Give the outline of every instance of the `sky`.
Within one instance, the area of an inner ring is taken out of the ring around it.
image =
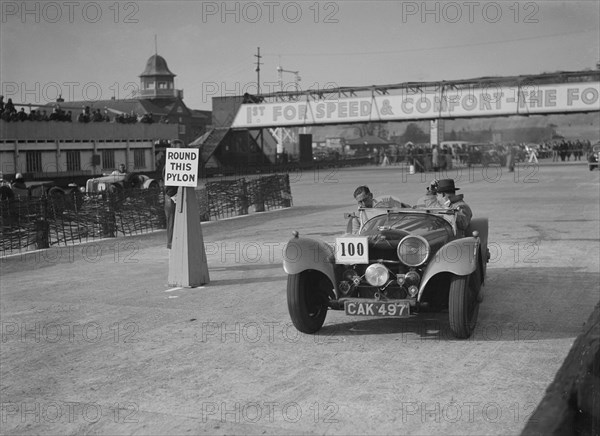
[[[17,103],[46,104],[60,95],[67,101],[127,98],[139,83],[139,76],[155,50],[166,59],[170,70],[176,74],[175,87],[184,91],[184,101],[189,108],[210,110],[212,97],[256,92],[256,53],[260,46],[260,75],[262,92],[280,90],[277,68],[299,72],[301,90],[340,86],[384,85],[418,81],[434,81],[595,69],[600,59],[600,1],[427,1],[266,1],[262,2],[164,1],[0,1],[0,72],[1,94]],[[295,73],[283,73],[284,89],[295,89]]]

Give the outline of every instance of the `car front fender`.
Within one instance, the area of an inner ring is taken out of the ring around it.
[[[334,249],[324,242],[308,238],[292,238],[286,245],[283,251],[283,269],[288,274],[297,274],[307,270],[316,270],[321,272],[328,277],[333,285],[337,288],[334,271],[335,261]]]
[[[144,176],[144,178],[142,184],[142,188],[145,189],[149,189],[154,185],[158,186],[158,182],[154,179]]]
[[[475,218],[477,219],[472,219],[469,228],[469,232],[477,231],[480,242],[480,256],[482,279],[485,280],[486,275],[487,271],[488,255],[488,240],[489,224],[487,218]]]
[[[447,272],[460,276],[465,276],[475,272],[480,243],[480,239],[473,237],[467,237],[454,240],[446,244],[438,250],[429,263],[423,275],[417,299],[419,302],[429,280],[437,274]]]

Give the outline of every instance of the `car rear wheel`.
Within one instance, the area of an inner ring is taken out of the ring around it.
[[[329,281],[319,272],[312,270],[308,270],[297,274],[292,274],[288,276],[287,290],[287,299],[290,316],[295,327],[301,332],[311,334],[320,330],[325,320],[327,313],[329,296],[326,288],[330,286]]]
[[[475,327],[477,321],[478,309],[477,295],[480,287],[480,282],[479,269],[477,268],[473,273],[467,276],[459,276],[453,275],[450,283],[449,300],[449,318],[450,328],[455,337],[462,339],[470,337]]]

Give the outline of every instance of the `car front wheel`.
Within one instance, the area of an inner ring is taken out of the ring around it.
[[[295,327],[301,332],[311,334],[320,330],[326,318],[328,307],[329,293],[331,288],[329,280],[322,274],[313,270],[308,270],[297,274],[292,274],[288,276],[287,290],[287,299],[290,316]]]
[[[452,276],[449,294],[449,318],[450,328],[453,334],[456,338],[463,339],[470,337],[475,327],[477,321],[478,309],[477,295],[478,287],[476,282],[479,278],[477,269],[475,272],[467,276]]]

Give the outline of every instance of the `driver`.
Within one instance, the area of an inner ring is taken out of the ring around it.
[[[111,174],[112,175],[119,175],[126,174],[126,166],[122,163],[120,163],[118,169],[113,171]]]
[[[353,195],[358,204],[358,216],[353,218],[352,229],[351,233],[357,233],[362,226],[367,220],[367,215],[363,209],[366,208],[410,208],[411,206],[406,204],[391,196],[374,197],[368,186],[363,185],[356,188]]]
[[[434,180],[431,184],[426,195],[418,200],[415,208],[421,207],[430,208],[445,208],[455,210],[456,222],[457,228],[463,232],[469,227],[473,215],[470,207],[463,201],[464,195],[462,194],[457,195],[456,191],[460,189],[455,187],[454,179],[443,179],[438,181]]]

